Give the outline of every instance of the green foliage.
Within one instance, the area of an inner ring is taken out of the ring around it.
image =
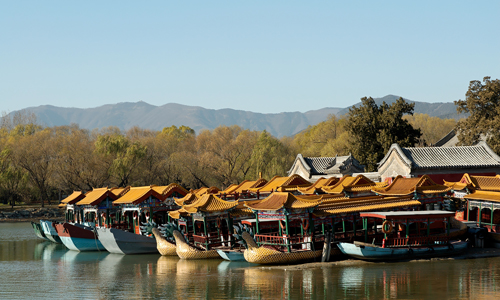
[[[307,130],[295,136],[294,142],[298,149],[298,152],[307,157],[346,155],[349,153],[347,135],[345,128],[345,124],[346,120],[343,118],[338,118],[331,114],[328,119],[314,126],[310,126]]]
[[[415,129],[407,120],[403,119],[403,115],[408,114],[413,115],[414,103],[408,103],[402,98],[400,98],[390,106],[384,102],[379,107],[373,99],[365,97],[361,99],[362,105],[358,107],[354,107],[349,109],[346,125],[350,139],[350,151],[361,163],[366,165],[366,171],[375,171],[376,165],[383,157],[393,143],[397,143],[403,147],[412,147],[417,143],[422,134],[420,129]]]
[[[421,138],[418,144],[420,146],[426,146],[434,144],[446,135],[455,128],[457,121],[453,119],[442,119],[438,117],[432,117],[426,114],[421,114],[417,113],[413,115],[405,115],[403,118],[409,122],[414,128],[418,128],[421,130],[422,134]]]
[[[286,145],[276,138],[272,136],[265,130],[260,133],[258,140],[253,148],[250,161],[254,169],[253,174],[250,174],[249,179],[257,178],[261,175],[265,178],[271,178],[277,175],[281,176],[287,172],[293,162],[294,155]]]
[[[500,79],[492,80],[489,77],[484,77],[483,82],[475,80],[470,82],[465,100],[461,100],[455,101],[458,113],[470,113],[470,116],[465,119],[461,120],[457,123],[456,128],[458,135],[459,141],[461,145],[475,145],[480,139],[481,135],[486,136],[488,145],[497,153],[500,153]]]

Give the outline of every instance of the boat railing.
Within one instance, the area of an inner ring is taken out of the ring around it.
[[[206,248],[221,246],[223,245],[228,246],[229,244],[229,236],[227,235],[218,235],[217,233],[213,233],[208,236],[194,235],[193,233],[192,238],[192,239],[195,245],[198,246],[202,246]]]
[[[259,245],[285,246],[291,246],[303,244],[307,244],[312,242],[312,235],[292,236],[288,235],[268,234],[255,234],[254,238]]]
[[[396,238],[387,238],[383,240],[382,247],[408,247],[429,246],[443,244],[449,244],[449,238],[445,236],[421,236],[423,237],[418,237]]]

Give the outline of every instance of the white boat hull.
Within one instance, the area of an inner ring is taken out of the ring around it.
[[[452,255],[454,255],[464,251],[467,247],[467,242],[456,241],[449,244],[439,245],[435,245],[427,247],[415,247],[407,248],[409,247],[395,248],[384,248],[376,246],[370,246],[370,244],[361,243],[357,244],[340,242],[338,245],[339,249],[345,254],[355,258],[366,260],[384,261],[391,260],[402,260],[418,258],[433,257]]]

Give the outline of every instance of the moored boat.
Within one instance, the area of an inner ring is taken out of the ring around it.
[[[156,240],[152,237],[134,233],[114,228],[96,228],[98,238],[101,242],[105,249],[111,253],[122,254],[137,254],[158,253],[157,244]]]
[[[364,241],[342,242],[338,244],[339,249],[345,254],[358,259],[379,261],[412,259],[454,255],[464,251],[467,247],[468,243],[454,238],[450,233],[452,224],[451,220],[454,216],[454,212],[444,211],[399,211],[395,212],[374,212],[360,213],[360,217],[362,218],[365,225],[365,234]]]
[[[78,224],[62,223],[55,223],[54,226],[62,242],[68,249],[78,251],[99,251],[106,250],[102,244],[98,239],[95,233],[93,228]]]
[[[232,261],[245,261],[244,253],[245,252],[239,249],[229,250],[231,249],[217,249],[219,256],[225,260]]]
[[[53,226],[53,222],[52,221],[44,220],[40,220],[40,223],[43,230],[44,235],[48,238],[47,239],[55,243],[62,243],[61,239],[60,238],[57,233],[57,232]]]
[[[153,227],[152,232],[155,237],[157,245],[158,252],[162,255],[167,256],[177,256],[176,249],[176,244],[168,240],[163,236],[158,228],[154,228]]]
[[[42,228],[40,223],[37,223],[32,221],[31,224],[37,237],[42,238],[40,239],[48,240],[48,239],[45,235]]]

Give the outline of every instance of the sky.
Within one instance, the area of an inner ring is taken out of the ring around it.
[[[301,112],[329,107],[345,108],[360,101],[362,97],[382,97],[391,93],[414,101],[433,102],[448,102],[464,99],[470,80],[482,80],[485,75],[497,80],[500,76],[500,1],[265,1],[44,1],[2,0],[0,6],[0,112],[8,112],[43,105],[84,108],[96,107],[107,104],[143,101],[156,106],[173,103],[216,109],[228,108],[262,113]]]

